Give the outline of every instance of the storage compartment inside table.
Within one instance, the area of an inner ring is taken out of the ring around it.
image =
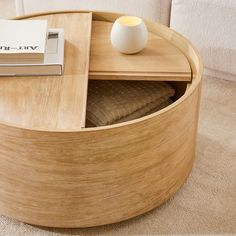
[[[185,93],[187,85],[187,82],[181,82],[143,81],[121,81],[93,80],[89,80],[87,102],[86,123],[86,127],[95,127],[104,126],[121,123],[147,116],[168,106],[180,98]]]

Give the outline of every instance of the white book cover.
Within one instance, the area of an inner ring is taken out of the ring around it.
[[[13,64],[0,64],[0,76],[15,76],[38,75],[60,75],[63,73],[64,57],[64,29],[60,29],[56,28],[58,29],[49,29],[47,34],[47,38],[46,49],[44,59],[42,63],[29,62],[25,63]]]
[[[42,59],[44,55],[46,47],[47,25],[47,20],[6,20],[0,19],[0,59],[16,59],[14,58],[25,59],[29,58],[32,59]]]

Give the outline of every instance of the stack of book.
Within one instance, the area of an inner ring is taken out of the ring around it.
[[[64,29],[48,29],[47,25],[47,21],[43,20],[0,20],[0,76],[12,76],[35,75],[60,75],[63,73],[64,55]]]

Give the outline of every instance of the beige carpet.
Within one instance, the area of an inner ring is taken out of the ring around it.
[[[131,220],[116,224],[94,228],[66,230],[40,228],[24,224],[0,215],[0,236],[20,236],[87,235],[146,235],[169,234],[220,234],[227,233],[236,234],[236,83],[212,78],[205,78],[203,82],[202,98],[199,129],[198,135],[196,161],[192,173],[183,188],[169,201],[160,207],[144,215]],[[3,9],[8,9],[7,4],[11,5],[13,0],[0,0],[0,17],[3,10],[4,17],[13,14],[13,10],[4,13]]]

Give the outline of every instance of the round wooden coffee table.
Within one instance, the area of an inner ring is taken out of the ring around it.
[[[144,213],[158,206],[167,200],[183,185],[191,170],[194,159],[199,107],[201,79],[203,68],[197,52],[191,44],[179,34],[164,26],[151,22],[146,22],[150,32],[148,46],[142,53],[130,56],[120,54],[111,48],[109,37],[111,24],[119,14],[79,12],[56,12],[24,17],[32,19],[47,19],[50,27],[65,28],[65,69],[63,77],[0,77],[0,213],[27,223],[52,227],[84,227],[101,225],[121,221]],[[145,117],[115,125],[93,128],[85,128],[87,88],[89,79],[144,80],[157,80],[169,81],[176,89],[175,102],[166,108]]]

